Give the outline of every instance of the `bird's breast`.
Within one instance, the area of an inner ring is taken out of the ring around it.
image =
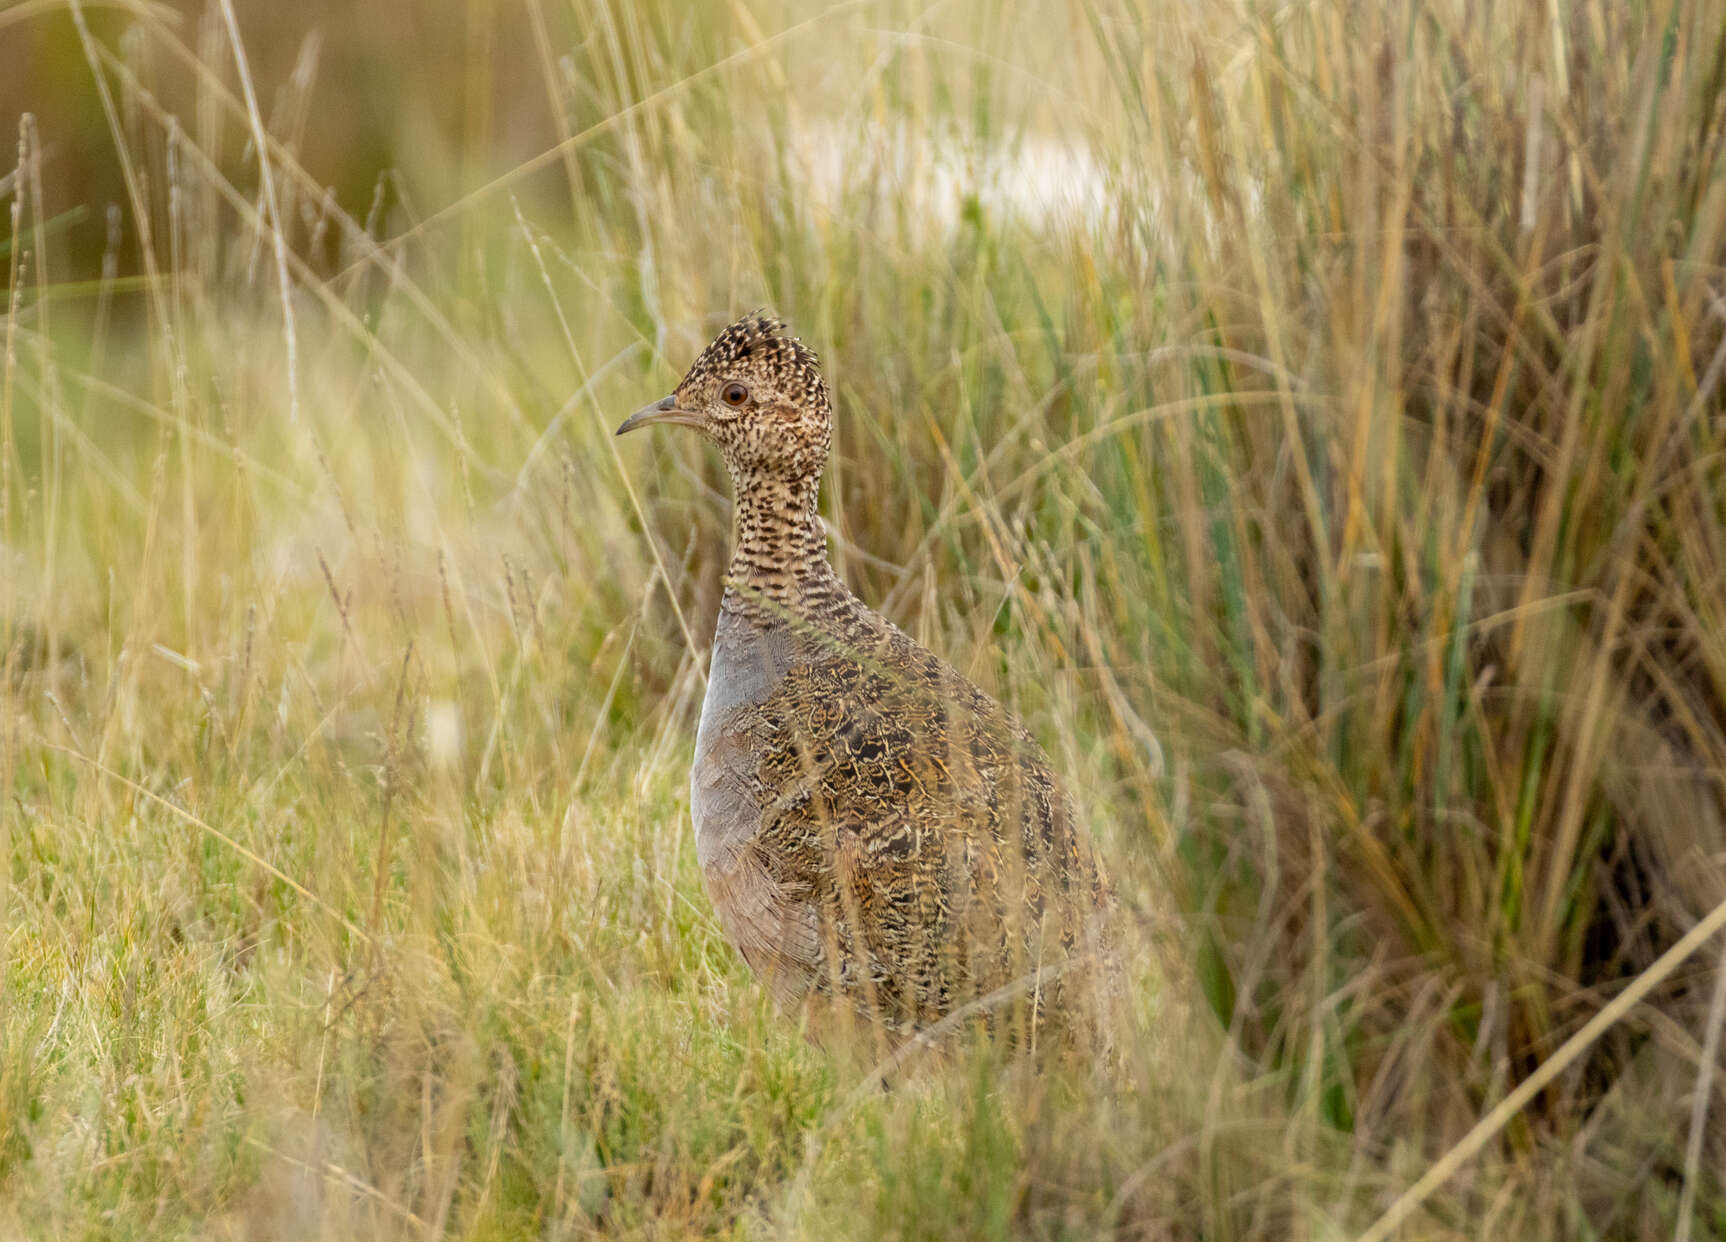
[[[761,628],[722,610],[715,636],[706,693],[699,725],[691,777],[691,805],[698,859],[705,871],[717,866],[724,868],[759,828],[761,813],[756,787],[756,746],[748,726],[752,710],[768,698],[783,679],[793,660],[791,636],[787,632]]]

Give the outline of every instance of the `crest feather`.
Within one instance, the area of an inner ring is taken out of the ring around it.
[[[678,388],[700,387],[710,381],[745,374],[764,377],[783,395],[795,401],[827,401],[827,393],[816,354],[792,334],[788,324],[761,309],[747,314],[723,329],[695,360]]]

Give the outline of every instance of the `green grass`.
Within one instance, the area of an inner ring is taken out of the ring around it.
[[[447,62],[328,8],[335,76],[288,78],[304,28],[248,34],[253,119],[220,4],[205,17],[49,7],[0,22],[47,30],[8,204],[0,475],[0,1237],[1356,1237],[1399,1202],[1399,1237],[1632,1238],[1726,1235],[1715,952],[1659,959],[1726,900],[1726,266],[1726,10],[1715,0],[1629,5],[1011,3],[686,6],[576,3],[440,10]],[[1131,985],[1113,1021],[1118,1063],[1025,1065],[978,1046],[875,1091],[859,1066],[808,1044],[727,947],[699,884],[684,787],[730,518],[722,468],[691,436],[611,437],[623,414],[664,392],[721,320],[761,304],[782,312],[823,355],[840,407],[825,502],[843,571],[863,595],[1023,714],[1068,778],[1123,894]],[[1091,206],[1015,204],[1001,169],[1077,151]],[[95,165],[121,198],[112,247],[67,173]],[[1544,1088],[1456,1148],[1520,1083],[1562,1066]],[[1642,1002],[1565,1047],[1627,988]],[[48,128],[75,103],[94,133]]]

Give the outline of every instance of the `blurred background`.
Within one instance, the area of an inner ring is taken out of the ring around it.
[[[579,0],[357,5],[19,1],[0,7],[4,312],[0,331],[0,1227],[3,1236],[648,1236],[1338,1238],[1396,1222],[1400,1237],[1687,1238],[1726,1231],[1719,1045],[1726,981],[1715,942],[1726,885],[1726,11],[1719,3],[985,0],[683,5]],[[693,436],[611,437],[623,415],[667,391],[719,325],[765,305],[821,354],[839,409],[823,502],[839,567],[859,593],[1025,716],[1071,783],[1131,913],[1116,1064],[1026,1068],[981,1047],[888,1094],[866,1092],[770,1007],[715,926],[690,849],[685,780],[730,526],[725,472]],[[1454,1145],[1519,1088],[1466,1152]]]
[[[572,14],[562,6],[540,6],[535,16],[491,4],[399,5],[376,3],[284,6],[241,3],[234,15],[267,131],[290,151],[316,192],[306,211],[338,209],[387,233],[402,229],[416,210],[431,211],[552,146],[559,137],[557,116],[577,116],[577,83],[556,76],[573,68]],[[90,41],[88,53],[67,5],[13,5],[5,10],[0,70],[8,134],[22,113],[30,112],[43,137],[43,206],[54,226],[45,252],[69,275],[94,278],[108,246],[105,209],[127,203],[127,185],[88,56],[111,57],[124,68],[110,92],[128,139],[141,143],[140,156],[169,141],[161,127],[170,115],[227,176],[237,177],[249,158],[246,128],[218,100],[241,91],[224,13],[218,8],[189,3],[143,6],[89,5],[81,13]],[[340,229],[320,232],[329,247],[313,255],[310,236],[296,230],[297,249],[324,268],[337,260]],[[118,262],[127,275],[139,272],[136,228],[122,229]],[[167,182],[158,175],[153,186],[166,207]]]

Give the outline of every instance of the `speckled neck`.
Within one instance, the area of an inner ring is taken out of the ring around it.
[[[763,625],[785,624],[791,617],[820,618],[844,607],[852,598],[828,560],[825,529],[818,510],[819,474],[787,477],[766,473],[734,472],[735,506],[734,551],[727,576],[724,610]]]

